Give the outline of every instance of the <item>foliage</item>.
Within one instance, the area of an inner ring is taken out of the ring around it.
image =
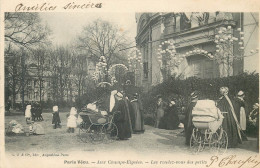
[[[161,94],[165,101],[168,101],[173,98],[176,100],[179,107],[188,105],[189,100],[189,96],[192,91],[197,90],[201,93],[200,99],[204,99],[208,98],[209,99],[216,100],[220,97],[219,92],[219,88],[226,85],[229,89],[229,96],[232,100],[236,94],[239,90],[243,90],[246,96],[245,99],[248,105],[250,112],[254,103],[258,102],[259,88],[259,74],[255,73],[247,74],[249,73],[244,73],[239,75],[221,78],[205,79],[200,79],[195,77],[187,78],[186,80],[182,80],[178,78],[173,77],[166,81],[152,88],[148,93],[143,93],[142,97],[144,108],[146,113],[153,113],[155,108],[156,96]]]

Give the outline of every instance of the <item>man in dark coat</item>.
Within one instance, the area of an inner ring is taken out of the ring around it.
[[[219,101],[218,100],[217,106],[222,113],[223,113],[224,119],[222,125],[223,128],[226,132],[228,136],[228,147],[230,148],[235,147],[239,144],[237,143],[241,143],[241,129],[239,124],[235,113],[233,104],[229,97],[228,96],[228,88],[226,87],[221,87],[220,89],[220,93],[222,96]]]
[[[117,113],[115,116],[114,120],[116,125],[117,125],[118,131],[118,139],[121,140],[125,140],[131,137],[132,132],[131,123],[129,112],[128,104],[125,99],[124,101],[123,94],[119,92],[115,95],[115,97],[117,100],[115,105],[112,111],[112,112]]]
[[[190,145],[190,140],[192,133],[194,127],[192,121],[192,113],[193,107],[195,107],[197,103],[199,95],[199,92],[197,91],[193,91],[195,92],[192,92],[190,96],[191,96],[191,101],[189,105],[187,106],[185,114],[185,121],[184,125],[185,133],[185,143],[186,145]]]
[[[135,116],[135,120],[133,124],[133,129],[135,133],[143,133],[144,131],[144,124],[143,107],[141,101],[140,101],[137,93],[135,93],[133,97],[135,99],[131,100],[131,102],[134,112]]]

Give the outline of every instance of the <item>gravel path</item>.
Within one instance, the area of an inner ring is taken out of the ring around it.
[[[5,139],[6,152],[25,151],[31,152],[38,151],[65,152],[75,152],[80,151],[97,152],[120,151],[133,151],[137,153],[143,154],[148,153],[177,153],[190,154],[189,148],[184,145],[185,137],[180,133],[183,129],[173,130],[168,130],[156,129],[150,126],[145,126],[146,130],[144,134],[133,134],[129,140],[119,141],[114,141],[110,143],[102,143],[94,144],[89,142],[85,143],[80,140],[78,136],[78,129],[76,129],[75,133],[67,133],[66,130],[66,114],[69,114],[65,112],[60,114],[62,124],[62,128],[53,129],[51,124],[52,114],[50,113],[43,113],[43,118],[46,119],[42,122],[38,122],[45,128],[45,135],[18,136],[6,136]],[[228,153],[240,153],[256,154],[256,138],[249,138],[249,141],[244,142],[239,148],[233,149],[228,149]],[[5,122],[6,126],[11,120],[16,120],[25,127],[27,127],[25,120],[23,115],[17,115],[13,116],[5,116]],[[205,149],[204,153],[206,154],[212,151],[206,149]]]

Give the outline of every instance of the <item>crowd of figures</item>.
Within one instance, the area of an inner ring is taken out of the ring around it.
[[[42,121],[44,120],[42,116],[42,108],[40,103],[36,102],[34,103],[28,104],[26,107],[25,114],[26,122],[30,121],[28,120],[37,121]]]
[[[243,141],[247,141],[246,133],[248,122],[251,120],[256,119],[257,133],[259,133],[258,117],[259,115],[259,106],[257,102],[253,107],[253,111],[249,112],[247,104],[245,100],[245,95],[243,91],[239,91],[234,98],[231,98],[228,93],[229,93],[229,89],[226,87],[220,87],[220,93],[221,97],[215,102],[218,109],[222,112],[223,117],[222,128],[227,132],[228,138],[228,146],[233,148]],[[160,95],[157,96],[156,108],[154,113],[155,123],[154,127],[156,128],[172,130],[184,127],[184,132],[186,141],[185,142],[186,145],[190,145],[190,141],[193,130],[195,128],[192,121],[193,117],[192,112],[193,109],[196,105],[198,100],[200,100],[200,92],[196,91],[191,93],[189,98],[190,102],[185,108],[184,112],[185,116],[183,121],[179,119],[178,111],[176,105],[176,99],[170,99],[168,102],[163,100],[162,96]],[[259,135],[257,134],[258,138],[257,142],[259,143]]]
[[[123,90],[119,91],[115,90],[108,93],[110,95],[104,96],[101,102],[96,102],[99,109],[102,110],[106,110],[108,115],[114,114],[114,122],[118,129],[118,140],[125,140],[131,138],[133,133],[144,133],[145,130],[144,125],[144,116],[142,103],[137,93],[132,94],[130,100]],[[223,116],[222,128],[227,132],[228,138],[228,147],[236,147],[240,143],[247,140],[245,132],[247,128],[247,123],[249,120],[256,119],[257,134],[259,131],[259,106],[257,102],[250,113],[248,110],[247,104],[245,101],[245,95],[243,91],[239,91],[233,99],[229,95],[229,89],[226,87],[220,87],[220,93],[221,97],[215,102],[217,108],[221,111]],[[190,138],[192,134],[192,130],[195,128],[192,121],[192,111],[200,98],[200,94],[197,90],[190,94],[190,102],[185,109],[185,119],[181,122],[179,118],[175,99],[170,99],[168,103],[164,102],[161,95],[157,97],[156,107],[154,115],[155,119],[155,127],[165,129],[176,129],[184,127],[184,131],[186,140],[186,145],[190,145]],[[25,112],[26,123],[30,123],[30,121],[43,121],[42,112],[42,107],[38,104],[34,104],[32,108],[31,105],[27,105]],[[68,132],[73,132],[82,120],[79,120],[79,116],[75,107],[72,107],[69,114],[67,116],[67,124]],[[52,116],[53,114],[52,123],[54,129],[61,128],[61,122],[59,114],[58,106],[54,106]],[[259,141],[259,135],[257,135]]]
[[[125,140],[131,137],[133,132],[134,133],[143,133],[144,131],[144,120],[143,109],[142,104],[139,98],[139,96],[136,92],[132,97],[134,97],[130,100],[126,95],[124,91],[119,91],[115,90],[111,92],[109,108],[109,113],[115,113],[114,121],[118,129],[118,139],[121,140]]]
[[[154,114],[155,122],[155,128],[165,129],[170,130],[179,129],[177,128],[182,127],[183,124],[181,124],[178,114],[178,111],[176,105],[176,101],[174,98],[169,101],[169,103],[163,101],[161,94],[157,96],[157,100],[156,109]]]
[[[144,119],[142,103],[139,99],[139,95],[136,93],[133,94],[131,100],[127,97],[124,91],[113,90],[107,99],[105,96],[105,102],[96,102],[99,109],[99,111],[104,110],[108,112],[108,115],[115,113],[114,118],[114,122],[118,129],[118,140],[124,140],[129,139],[132,135],[132,133],[144,133]],[[30,125],[35,121],[42,121],[43,119],[42,114],[42,110],[38,104],[34,104],[33,106],[29,105],[26,106],[25,115],[26,123]],[[71,107],[70,113],[67,116],[67,132],[74,133],[75,129],[82,121],[82,119],[78,113],[76,107]],[[61,128],[61,120],[59,114],[59,109],[57,105],[53,106],[52,119],[53,129]],[[105,110],[104,106],[106,107]]]
[[[252,112],[249,112],[247,105],[244,99],[245,95],[243,91],[239,91],[235,97],[236,98],[231,98],[228,93],[229,93],[229,89],[226,87],[220,87],[220,93],[221,97],[216,102],[216,106],[222,113],[223,117],[222,128],[227,132],[228,138],[228,147],[231,148],[237,147],[239,143],[242,143],[242,141],[247,141],[247,138],[245,134],[247,122],[252,119],[256,118],[256,116],[258,120],[259,112],[259,107],[258,103],[255,104]],[[185,129],[186,145],[190,145],[190,139],[194,126],[192,122],[192,111],[200,97],[200,93],[197,91],[195,91],[190,94],[191,101],[189,105],[187,106],[185,116],[185,124],[184,122]],[[257,120],[257,133],[259,133],[259,126]],[[259,142],[259,135],[257,135],[257,142]],[[258,143],[257,146],[258,149]]]

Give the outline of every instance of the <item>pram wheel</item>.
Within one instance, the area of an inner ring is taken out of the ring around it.
[[[78,135],[81,141],[85,143],[88,142],[89,138],[89,135],[86,123],[82,122],[79,127],[79,135]]]
[[[218,150],[218,142],[219,144],[218,140],[219,136],[217,132],[213,133],[212,133],[208,136],[210,136],[209,141],[209,146],[210,150],[214,152]]]
[[[193,153],[201,152],[204,148],[204,144],[205,145],[203,141],[203,135],[196,127],[195,129],[194,127],[193,132],[190,139],[190,148],[191,148]]]
[[[218,154],[224,154],[226,152],[228,144],[228,137],[226,131],[221,128],[218,140]]]
[[[116,125],[113,123],[105,123],[107,124],[103,125],[102,131],[102,135],[103,133],[109,142],[110,141],[116,140],[118,134],[118,130]]]
[[[105,136],[102,132],[102,125],[98,125],[92,124],[89,128],[89,134],[91,143],[97,144],[102,142]]]

